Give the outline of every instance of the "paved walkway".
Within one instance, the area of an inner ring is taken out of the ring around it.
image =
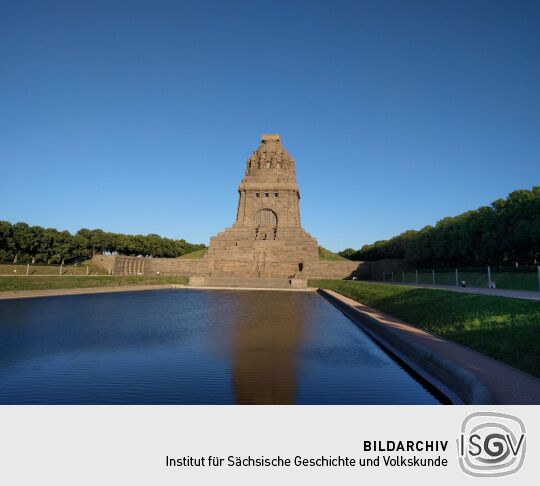
[[[387,326],[395,332],[425,348],[441,356],[474,374],[490,389],[497,404],[540,404],[540,380],[472,349],[429,333],[421,329],[375,309],[366,306],[356,301],[331,290],[325,289],[324,291],[329,293],[337,299],[351,307],[361,315],[365,315],[377,321],[379,326]],[[416,363],[422,367],[422,362]],[[361,327],[363,323],[357,321]]]
[[[435,289],[464,293],[507,297],[530,300],[535,300],[540,301],[540,291],[527,291],[503,289],[493,289],[469,287],[464,288],[460,287],[443,285],[418,284],[397,282],[379,281],[371,281],[374,283],[380,283],[420,288]]]

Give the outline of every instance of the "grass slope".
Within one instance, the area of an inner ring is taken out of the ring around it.
[[[158,277],[148,276],[103,276],[99,277],[87,276],[46,276],[22,277],[0,276],[0,291],[35,290],[57,289],[80,288],[105,287],[112,287],[124,285],[150,285],[173,284],[186,284],[189,278],[185,277],[163,276]]]
[[[183,255],[177,258],[188,259],[195,259],[202,258],[205,253],[207,252],[208,248],[202,248]]]
[[[319,246],[318,249],[319,257],[321,260],[334,261],[348,261],[347,259],[337,254],[330,251],[323,247]]]
[[[310,280],[309,285],[313,287],[328,288],[415,325],[429,332],[460,343],[540,378],[540,302],[500,297],[457,293],[448,291],[402,287],[382,284],[347,281],[325,280]]]

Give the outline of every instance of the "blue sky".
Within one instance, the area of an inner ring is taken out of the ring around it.
[[[238,188],[247,157],[257,147],[261,133],[278,133],[297,164],[303,227],[329,249],[355,248],[491,202],[518,188],[529,188],[540,183],[540,2],[483,0],[415,1],[253,1],[245,2],[163,1],[1,1],[0,15],[0,218],[74,231],[82,227],[129,233],[153,233],[207,244],[208,238],[234,222]]]

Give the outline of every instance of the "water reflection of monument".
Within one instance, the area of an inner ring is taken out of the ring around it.
[[[237,404],[295,404],[298,371],[297,366],[297,357],[298,349],[303,337],[303,324],[306,318],[307,304],[305,297],[292,293],[282,293],[253,291],[246,293],[238,293],[237,313],[232,319],[232,376],[233,389]],[[275,305],[275,299],[279,299],[279,306]]]

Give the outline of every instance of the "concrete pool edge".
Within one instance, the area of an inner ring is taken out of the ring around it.
[[[478,405],[495,404],[495,399],[491,391],[483,381],[457,362],[448,359],[394,328],[388,326],[369,312],[374,310],[334,291],[326,289],[318,289],[318,293],[334,305],[384,348],[394,354],[423,379],[453,402]],[[418,329],[394,319],[400,327],[407,326],[417,331]]]

